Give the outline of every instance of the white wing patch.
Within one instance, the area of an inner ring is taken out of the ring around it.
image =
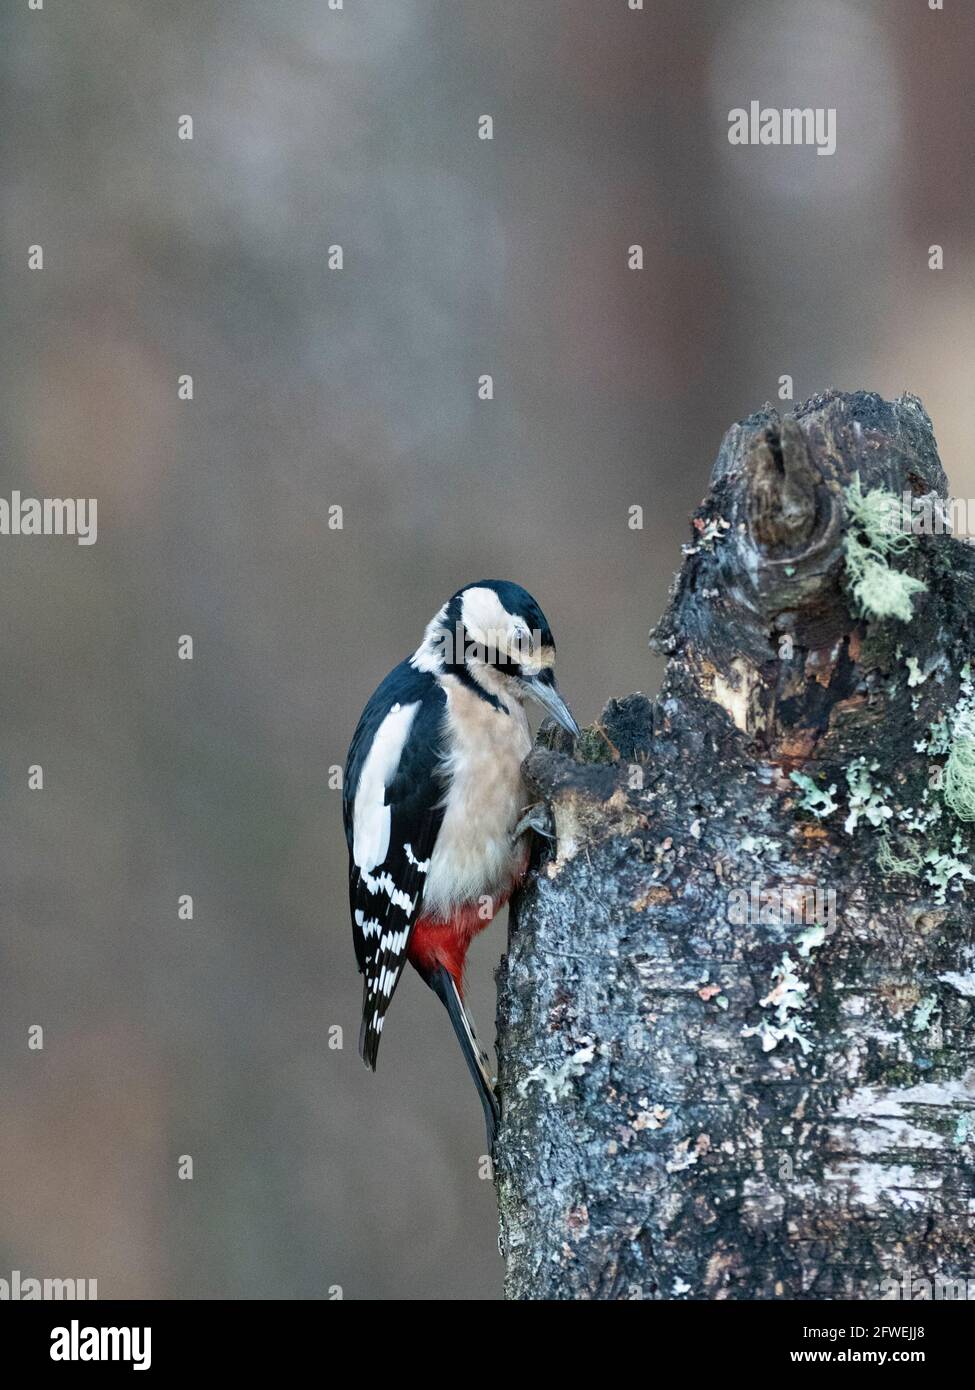
[[[386,788],[395,775],[403,749],[421,702],[417,701],[406,705],[395,704],[379,726],[363,766],[355,794],[353,828],[353,859],[365,877],[370,891],[374,893],[385,887],[393,902],[398,902],[391,880],[388,888],[382,880],[368,882],[368,871],[385,861],[388,853],[391,823],[390,809],[385,803]],[[398,894],[406,903],[398,903],[407,911],[410,900],[403,894]]]
[[[364,912],[358,908],[355,913],[355,919],[356,923],[362,930],[363,934],[367,939],[373,935],[379,935],[382,930],[382,926],[378,919],[372,918],[366,920]]]
[[[377,877],[371,876],[366,869],[362,869],[362,880],[369,892],[375,896],[383,892],[389,896],[391,903],[399,908],[408,916],[412,916],[416,905],[416,897],[412,898],[404,891],[397,888],[389,872],[384,873]],[[387,825],[387,849],[388,843],[389,828]]]
[[[424,874],[428,872],[430,864],[430,858],[424,861],[416,860],[411,843],[404,843],[404,850],[408,863],[416,867],[417,871]]]
[[[398,932],[388,932],[383,935],[380,941],[379,948],[380,952],[391,951],[395,958],[404,952],[410,932],[410,927],[406,926]]]

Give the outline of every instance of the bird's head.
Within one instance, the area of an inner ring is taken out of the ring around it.
[[[452,675],[474,682],[487,697],[503,705],[513,700],[521,704],[532,698],[570,734],[579,735],[578,725],[558,691],[554,676],[555,644],[548,622],[534,598],[518,584],[501,580],[482,580],[459,589],[428,624],[422,643],[410,660],[417,669]]]

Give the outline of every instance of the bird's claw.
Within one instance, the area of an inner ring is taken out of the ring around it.
[[[553,818],[550,810],[545,802],[539,802],[525,810],[513,831],[512,838],[515,842],[530,829],[545,838],[552,840],[556,839]]]

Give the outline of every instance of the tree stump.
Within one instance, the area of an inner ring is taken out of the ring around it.
[[[502,1121],[495,1159],[508,1297],[535,1299],[817,1299],[933,1296],[937,1281],[975,1276],[975,971],[971,903],[975,887],[975,692],[969,672],[975,549],[938,528],[947,487],[928,416],[917,398],[829,392],[782,417],[769,406],[727,432],[665,615],[650,643],[670,659],[660,695],[613,700],[576,745],[545,728],[525,767],[531,788],[552,807],[556,835],[512,908],[508,952],[499,972],[498,1050]]]

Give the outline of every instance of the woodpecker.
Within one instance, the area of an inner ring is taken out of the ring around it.
[[[536,601],[519,584],[485,579],[460,589],[432,618],[417,649],[386,676],[366,705],[350,745],[343,787],[344,824],[349,850],[350,908],[357,965],[364,978],[359,1054],[374,1072],[386,1015],[407,960],[444,1004],[482,1102],[490,1148],[500,1113],[487,1063],[464,1003],[464,960],[473,937],[489,924],[525,875],[529,857],[528,830],[546,832],[544,813],[529,806],[520,768],[532,744],[524,702],[534,700],[573,736],[580,730],[556,686],[553,671],[555,645],[549,625]]]

